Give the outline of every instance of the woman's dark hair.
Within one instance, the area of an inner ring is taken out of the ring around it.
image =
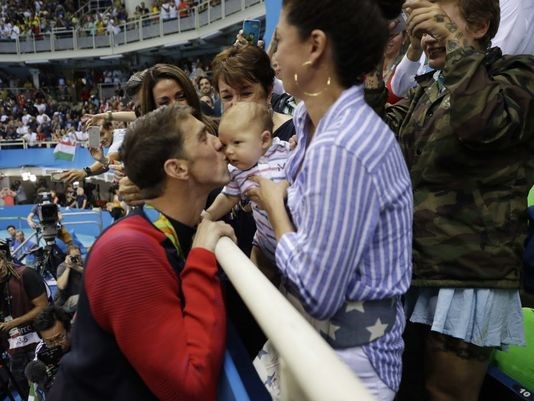
[[[144,74],[146,70],[141,71],[133,73],[125,85],[125,92],[127,96],[132,97],[136,95],[141,89],[143,81]]]
[[[175,81],[181,86],[188,104],[193,110],[193,115],[200,120],[200,108],[199,99],[195,90],[191,82],[185,72],[176,66],[168,64],[157,64],[152,67],[145,70],[141,92],[142,96],[141,104],[142,108],[142,114],[144,115],[157,108],[152,92],[155,85],[162,79],[170,79]]]
[[[141,114],[144,115],[156,109],[157,107],[152,92],[155,85],[162,79],[170,79],[175,81],[181,86],[188,105],[192,110],[192,115],[206,125],[212,134],[216,135],[217,129],[215,122],[203,114],[201,110],[199,98],[193,85],[184,71],[176,66],[168,64],[157,64],[152,67],[145,70],[143,76],[143,82],[141,90]]]
[[[35,331],[39,333],[42,331],[47,330],[54,326],[56,321],[60,321],[63,325],[67,332],[70,330],[71,323],[71,319],[68,313],[62,308],[54,305],[47,306],[34,320],[32,324]]]
[[[336,74],[342,86],[349,87],[363,81],[364,74],[374,69],[382,57],[387,42],[389,37],[388,20],[397,17],[400,13],[404,0],[326,0],[320,1],[298,0],[283,0],[283,7],[288,23],[296,27],[302,40],[307,39],[314,29],[321,29],[331,41]]]
[[[250,45],[240,47],[232,46],[220,52],[212,61],[213,84],[218,92],[219,90],[218,84],[221,79],[233,88],[240,88],[248,81],[256,83],[260,83],[267,97],[272,91],[275,74],[268,56],[263,50],[256,46]]]

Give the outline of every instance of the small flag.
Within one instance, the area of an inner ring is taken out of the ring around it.
[[[56,159],[67,160],[72,161],[74,158],[76,148],[76,144],[66,141],[61,141],[55,146],[54,151],[54,158]]]

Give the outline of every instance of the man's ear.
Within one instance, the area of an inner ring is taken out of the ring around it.
[[[483,21],[469,24],[468,27],[472,34],[475,39],[481,39],[487,33],[490,26],[489,20],[485,20]]]
[[[261,142],[261,146],[263,150],[266,150],[271,146],[272,142],[272,133],[267,130],[266,130],[262,132],[260,138]]]
[[[187,160],[183,159],[168,159],[164,164],[164,170],[167,176],[173,178],[183,180],[187,180],[189,177],[189,166]]]

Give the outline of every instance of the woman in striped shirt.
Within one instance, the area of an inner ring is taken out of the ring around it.
[[[286,165],[287,181],[276,183],[257,177],[259,188],[250,190],[248,195],[267,211],[278,241],[275,256],[288,298],[313,319],[313,324],[378,400],[393,400],[400,381],[403,342],[401,337],[405,321],[400,299],[409,286],[411,274],[412,189],[408,172],[401,152],[391,131],[365,102],[362,83],[364,74],[372,70],[381,58],[389,35],[387,19],[395,18],[401,11],[401,1],[344,0],[313,2],[302,0],[284,0],[278,29],[279,41],[277,56],[285,88],[291,95],[304,100],[296,109],[294,119],[298,142]]]

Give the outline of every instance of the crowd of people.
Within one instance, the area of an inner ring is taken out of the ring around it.
[[[144,1],[138,4],[130,16],[127,11],[123,0],[101,1],[97,10],[86,9],[78,2],[71,0],[64,1],[46,0],[27,0],[23,1],[5,0],[0,3],[0,41],[10,41],[31,39],[40,40],[46,38],[53,32],[57,35],[68,34],[75,30],[82,36],[103,35],[107,34],[116,35],[122,31],[126,23],[152,16],[160,16],[156,21],[166,21],[189,16],[194,8],[199,6],[199,12],[205,11],[209,3],[212,7],[220,4],[221,0],[207,0],[203,1],[185,0],[153,0],[146,6]],[[153,22],[147,20],[147,24]]]
[[[57,272],[61,305],[77,314],[72,328],[58,314],[30,330],[32,350],[12,359],[17,375],[39,341],[63,347],[52,385],[38,385],[50,400],[96,399],[117,400],[215,400],[225,341],[227,318],[233,321],[272,399],[280,397],[278,356],[217,268],[214,250],[219,237],[229,236],[314,327],[377,400],[477,401],[492,351],[525,343],[520,295],[523,240],[526,236],[526,196],[532,185],[534,55],[505,53],[490,43],[498,31],[501,14],[498,0],[440,0],[326,1],[284,0],[275,37],[268,52],[238,36],[237,42],[214,57],[211,76],[194,77],[172,64],[157,64],[132,75],[125,88],[132,101],[130,109],[87,112],[83,125],[101,125],[101,146],[90,150],[95,163],[82,169],[65,171],[60,179],[69,184],[114,168],[120,181],[116,200],[136,205],[96,240],[84,265],[78,248],[72,246]],[[26,310],[11,311],[0,328],[9,332],[36,317],[47,306],[38,283],[27,287]],[[10,280],[35,281],[26,269],[13,263],[3,251],[0,263]],[[155,220],[144,214],[143,203],[160,212]],[[82,207],[86,200],[81,192],[73,202]],[[116,120],[128,128],[112,126]]]
[[[42,89],[25,88],[14,92],[3,84],[0,90],[0,141],[25,140],[27,147],[40,147],[44,141],[67,141],[73,143],[85,144],[87,140],[83,123],[83,116],[110,112],[133,111],[134,103],[125,86],[129,73],[118,68],[87,71],[84,77],[71,82],[60,77],[55,80],[60,84],[56,87],[46,87]],[[181,63],[188,78],[195,82],[195,89],[198,93],[203,111],[208,115],[218,117],[221,112],[220,100],[210,81],[211,71],[199,60]],[[103,99],[99,98],[98,84],[111,84],[115,87],[113,96]],[[114,122],[114,129],[126,128],[121,122]]]

